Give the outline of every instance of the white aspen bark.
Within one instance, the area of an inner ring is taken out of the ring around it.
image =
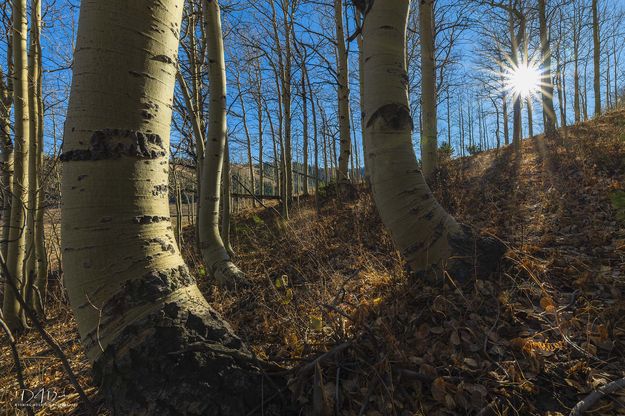
[[[434,0],[421,0],[419,4],[420,38],[421,50],[421,117],[422,123],[421,146],[421,154],[423,175],[427,178],[430,178],[438,166],[437,149],[438,145],[437,140],[437,105],[435,49],[434,28]]]
[[[63,257],[66,285],[86,355],[92,363],[100,391],[115,415],[194,415],[231,416],[249,414],[262,400],[276,393],[271,383],[265,383],[258,363],[244,345],[201,295],[175,244],[167,198],[170,125],[183,0],[156,2],[151,0],[97,0],[81,3],[72,85],[65,131],[62,190],[64,197],[62,212]],[[265,401],[267,410],[273,406]]]
[[[47,255],[46,251],[44,227],[45,184],[43,175],[44,155],[44,128],[43,79],[41,36],[41,0],[33,0],[34,11],[30,18],[36,20],[35,31],[32,35],[35,43],[35,48],[36,87],[34,99],[31,105],[36,109],[37,124],[36,147],[37,151],[36,158],[36,207],[34,223],[35,264],[35,280],[33,284],[33,295],[32,302],[34,310],[42,317],[44,312],[47,288],[48,272]],[[35,72],[31,76],[35,79]]]
[[[234,252],[231,246],[230,239],[231,215],[231,175],[228,137],[226,137],[226,142],[224,154],[222,189],[222,206],[221,229],[221,234],[225,248],[229,256],[234,257]]]
[[[362,122],[364,115],[364,66],[363,43],[362,33],[357,38],[359,52],[358,56],[359,72],[359,84],[360,92],[359,90],[360,101],[359,99],[360,112],[361,130],[363,151],[364,175],[365,183],[369,184],[368,164],[366,159],[367,155],[365,136],[365,130]],[[361,28],[362,26],[362,13],[357,10],[356,15],[357,26]]]
[[[258,149],[259,171],[259,188],[260,186],[259,195],[265,195],[264,176],[265,176],[264,169],[264,156],[263,135],[264,131],[263,124],[263,115],[262,92],[262,74],[260,66],[260,62],[257,58],[255,61],[256,83],[257,90],[254,96],[256,102],[258,129]]]
[[[42,126],[39,121],[43,119],[39,114],[40,106],[38,97],[40,92],[41,70],[40,48],[41,12],[40,0],[32,0],[31,5],[30,45],[28,62],[29,72],[29,130],[28,187],[26,248],[27,258],[25,262],[23,293],[26,301],[31,307],[36,307],[39,298],[35,295],[38,266],[37,251],[40,251],[43,245],[43,241],[39,244],[36,237],[43,238],[43,233],[36,230],[36,220],[39,204],[38,200],[40,193],[37,189],[41,188],[39,163],[41,148],[39,143]]]
[[[255,175],[253,163],[252,152],[252,141],[250,132],[248,127],[247,114],[247,110],[242,91],[240,81],[240,77],[237,71],[236,80],[237,90],[241,107],[243,125],[246,138],[247,147],[248,170],[250,178],[250,186],[249,188],[253,196],[256,194]],[[256,207],[256,200],[252,197],[252,203],[253,207]]]
[[[543,122],[546,136],[552,136],[556,134],[556,116],[553,101],[553,90],[552,77],[551,58],[550,37],[546,13],[546,0],[538,0],[540,40],[541,57],[543,69],[541,80],[541,91],[543,110]]]
[[[595,108],[594,106],[595,117],[601,115],[601,97],[600,74],[600,33],[598,11],[598,0],[592,0],[592,18],[593,40],[593,53],[594,75],[594,94]]]
[[[573,12],[574,13],[572,33],[573,51],[573,57],[574,71],[573,75],[574,85],[574,111],[575,123],[579,123],[581,120],[580,97],[581,93],[580,94],[579,53],[580,43],[581,21],[580,12],[575,8]]]
[[[302,95],[303,128],[303,166],[305,175],[303,178],[303,195],[309,195],[309,167],[308,158],[309,136],[308,99],[308,95],[306,82],[307,74],[306,63],[304,60],[302,63],[301,87]]]
[[[350,93],[349,84],[348,59],[348,55],[345,43],[345,36],[343,26],[343,4],[342,0],[334,0],[334,13],[336,33],[337,51],[337,72],[338,86],[337,90],[338,98],[338,110],[340,142],[340,150],[338,168],[338,181],[341,183],[346,183],[350,181],[349,172],[349,162],[351,151],[350,114],[350,108],[349,97]]]
[[[13,25],[13,53],[14,75],[13,95],[14,111],[14,170],[12,180],[12,195],[9,240],[7,252],[7,265],[11,276],[16,287],[20,288],[24,282],[23,265],[25,257],[25,208],[27,201],[28,182],[27,167],[28,163],[29,117],[28,71],[27,48],[27,17],[26,0],[14,0],[12,13]],[[3,313],[7,324],[12,332],[18,332],[25,326],[18,314],[19,305],[16,299],[16,294],[9,285],[5,284],[3,304]]]
[[[414,272],[425,273],[433,270],[437,278],[442,279],[442,270],[447,270],[454,279],[466,281],[473,277],[476,269],[480,273],[492,268],[502,253],[501,246],[489,239],[477,238],[471,229],[458,223],[435,200],[418,167],[412,144],[413,123],[408,103],[407,72],[405,56],[406,46],[406,27],[410,0],[385,0],[374,1],[366,15],[363,29],[364,45],[364,80],[365,114],[364,121],[368,154],[366,159],[370,164],[371,185],[375,202],[381,217],[395,242]]]
[[[204,0],[204,13],[210,88],[209,122],[205,155],[203,162],[200,195],[201,199],[199,217],[199,237],[201,253],[209,273],[219,285],[231,288],[247,284],[243,274],[233,263],[225,247],[220,233],[219,222],[220,190],[226,140],[226,76],[220,10],[217,0]]]
[[[0,234],[0,251],[5,259],[7,257],[7,253],[9,237],[11,210],[12,184],[11,186],[13,168],[13,145],[11,137],[10,121],[10,117],[12,102],[12,95],[10,77],[7,75],[5,84],[2,68],[0,65],[0,195],[2,203],[0,217],[2,220],[2,230]]]

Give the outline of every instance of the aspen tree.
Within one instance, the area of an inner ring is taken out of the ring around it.
[[[592,19],[593,41],[593,53],[594,75],[594,83],[593,81],[595,106],[594,107],[595,116],[599,116],[601,113],[601,99],[600,70],[601,72],[600,63],[600,32],[598,10],[598,0],[592,0]]]
[[[167,191],[170,126],[183,0],[156,2],[150,0],[96,0],[81,3],[71,91],[62,156],[63,172],[62,242],[65,282],[87,358],[92,362],[100,391],[114,413],[120,415],[173,414],[229,416],[250,414],[262,401],[266,414],[281,414],[267,401],[276,391],[263,375],[261,365],[201,295],[176,245],[170,217]],[[207,3],[209,22],[214,22],[218,5],[215,0]],[[209,25],[212,41],[219,32],[218,25]]]
[[[262,85],[262,73],[261,69],[260,58],[257,57],[254,61],[254,70],[256,89],[253,95],[254,96],[257,113],[258,131],[258,153],[259,175],[259,195],[265,195],[264,176],[265,176],[264,167],[264,150],[263,135],[264,133],[263,118]]]
[[[9,237],[11,209],[12,185],[11,187],[13,164],[13,145],[11,137],[10,122],[10,118],[12,102],[12,84],[10,80],[10,73],[5,78],[1,65],[0,68],[0,170],[1,174],[0,179],[0,195],[2,203],[0,216],[3,222],[0,237],[0,250],[6,259]],[[13,60],[9,58],[9,62]]]
[[[340,144],[338,170],[338,178],[339,183],[343,183],[349,182],[349,161],[351,152],[350,111],[350,104],[349,97],[350,93],[349,84],[348,59],[348,54],[345,43],[345,36],[343,26],[343,4],[342,0],[334,0],[334,14],[336,33],[337,74],[338,86],[337,90],[338,98],[338,115]]]
[[[25,257],[25,230],[26,220],[25,209],[27,201],[28,185],[28,141],[30,136],[29,115],[27,42],[28,23],[27,18],[26,0],[14,0],[12,12],[13,26],[12,42],[14,73],[13,95],[14,115],[14,170],[12,178],[12,195],[9,239],[7,253],[7,264],[10,275],[17,288],[22,287],[24,280],[23,265]],[[13,332],[19,332],[25,325],[19,315],[19,305],[16,298],[17,294],[13,290],[9,284],[5,284],[3,304],[3,313],[7,324]]]
[[[34,113],[36,115],[37,133],[35,138],[37,151],[35,165],[36,173],[36,206],[34,224],[34,237],[35,279],[33,286],[32,306],[39,315],[43,315],[47,288],[48,272],[47,256],[45,242],[44,210],[45,198],[43,170],[44,160],[44,115],[43,92],[43,77],[41,35],[42,22],[41,17],[41,0],[33,0],[33,14],[35,33],[32,35],[35,43],[34,50],[36,57],[34,61],[36,72],[31,75],[35,79],[36,87],[32,107],[36,109]]]
[[[493,240],[477,237],[469,227],[460,224],[442,208],[434,198],[418,167],[411,139],[414,127],[408,101],[406,54],[406,27],[410,0],[369,1],[361,10],[365,15],[365,22],[363,26],[365,133],[367,160],[370,164],[371,185],[375,202],[381,217],[396,245],[405,257],[414,272],[423,273],[434,270],[440,279],[442,270],[447,270],[454,279],[465,281],[472,277],[475,270],[479,273],[488,271],[502,254],[501,246]]]
[[[240,75],[238,70],[235,75],[238,96],[240,104],[242,121],[246,138],[247,149],[248,169],[250,180],[250,186],[249,188],[252,196],[256,194],[255,175],[252,154],[252,140],[248,125],[247,114],[247,109],[242,88],[241,89]],[[256,200],[252,197],[252,203],[255,208],[256,205]]]
[[[434,32],[434,0],[421,0],[419,4],[420,38],[421,48],[421,111],[422,119],[421,152],[423,174],[427,179],[431,177],[438,165],[437,147],[438,149],[437,137],[438,133],[437,128],[437,102],[436,79],[435,45]]]
[[[221,237],[219,223],[220,190],[225,149],[226,145],[226,76],[220,11],[218,2],[214,0],[204,0],[203,5],[205,33],[207,44],[207,55],[210,85],[209,120],[205,154],[201,171],[203,176],[200,182],[200,210],[198,218],[200,249],[209,273],[220,285],[232,288],[247,284],[243,274],[233,263]]]
[[[541,91],[543,111],[543,120],[545,133],[548,137],[556,134],[556,118],[553,100],[553,89],[551,65],[551,58],[550,37],[546,11],[546,4],[547,0],[538,0],[538,5],[540,33],[540,45],[542,65],[543,66],[541,84]]]

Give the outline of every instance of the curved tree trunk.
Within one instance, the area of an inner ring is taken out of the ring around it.
[[[386,0],[373,2],[366,15],[363,29],[364,45],[365,128],[367,156],[365,160],[370,163],[371,186],[378,210],[395,243],[407,260],[413,271],[422,272],[448,270],[453,278],[464,281],[472,277],[475,270],[490,269],[501,254],[501,248],[492,241],[477,238],[469,228],[460,224],[442,208],[434,198],[418,167],[411,139],[413,123],[409,107],[405,56],[406,40],[406,24],[410,0]],[[442,273],[436,273],[438,277],[442,277]]]
[[[29,121],[28,73],[27,50],[27,17],[26,0],[13,0],[13,52],[14,74],[13,98],[14,106],[14,170],[12,182],[13,192],[11,206],[9,241],[7,253],[7,266],[17,288],[21,287],[23,282],[23,264],[25,257],[25,206],[28,188],[28,177],[27,173],[28,157]],[[25,324],[19,316],[19,305],[16,299],[16,294],[8,283],[5,287],[3,306],[3,311],[6,323],[13,332],[18,332]]]
[[[437,153],[437,102],[436,79],[435,47],[434,30],[434,0],[424,0],[419,3],[420,36],[421,48],[421,106],[422,122],[421,151],[423,175],[429,179],[438,166]]]
[[[82,3],[74,64],[74,75],[65,133],[62,188],[63,192],[62,225],[65,281],[83,344],[107,403],[120,415],[246,415],[264,402],[264,414],[278,414],[267,401],[274,393],[249,351],[201,295],[175,244],[166,193],[159,191],[167,188],[170,123],[183,0],[156,2],[149,0],[97,0]]]
[[[199,218],[199,237],[202,256],[207,267],[210,275],[214,277],[219,285],[234,288],[238,285],[247,283],[242,272],[233,264],[219,232],[219,212],[220,190],[226,140],[226,77],[220,13],[218,2],[214,0],[205,0],[203,4],[204,8],[205,28],[207,40],[207,54],[210,84],[209,122],[205,155],[203,162],[200,194],[201,200]]]

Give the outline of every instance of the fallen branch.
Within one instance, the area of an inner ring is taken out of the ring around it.
[[[97,414],[93,405],[79,383],[66,356],[59,345],[52,336],[48,334],[39,321],[36,314],[25,301],[13,280],[8,269],[4,256],[0,252],[0,265],[1,271],[5,278],[5,282],[9,285],[16,295],[16,299],[35,328],[47,344],[48,344],[55,354],[61,361],[67,375],[90,414],[95,415]]]
[[[573,408],[570,413],[570,416],[579,416],[594,406],[596,402],[608,395],[622,388],[625,388],[625,378],[624,378],[611,382],[602,387],[588,395]]]
[[[28,390],[24,380],[20,358],[15,339],[12,334],[10,329],[4,320],[4,317],[0,309],[0,325],[3,329],[8,338],[9,345],[11,349],[13,357],[15,363],[17,380],[21,390],[26,391]],[[25,410],[29,416],[34,416],[34,410],[26,405]]]

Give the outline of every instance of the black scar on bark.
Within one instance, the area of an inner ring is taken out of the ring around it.
[[[171,220],[169,219],[171,218],[164,216],[158,216],[142,215],[144,216],[140,216],[134,217],[132,222],[136,224],[149,224],[162,222]]]
[[[396,103],[392,103],[381,106],[373,113],[367,122],[366,127],[371,127],[377,120],[381,118],[385,125],[396,131],[401,131],[410,128],[411,132],[414,127],[413,120],[408,107],[402,104]]]
[[[63,152],[60,156],[61,162],[78,161],[90,161],[112,159],[117,159],[123,156],[133,157],[139,159],[155,159],[167,156],[167,152],[164,146],[162,138],[158,135],[153,133],[145,133],[140,131],[117,129],[104,129],[93,132],[90,141],[90,146],[86,149],[76,149]]]
[[[180,302],[171,301],[165,304],[162,308],[125,328],[115,342],[106,348],[94,364],[95,379],[102,384],[100,390],[116,415],[177,415],[238,416],[250,414],[279,415],[291,416],[298,413],[281,400],[281,391],[287,386],[284,376],[269,377],[268,373],[279,369],[268,364],[257,361],[224,320],[212,309],[197,309]]]

